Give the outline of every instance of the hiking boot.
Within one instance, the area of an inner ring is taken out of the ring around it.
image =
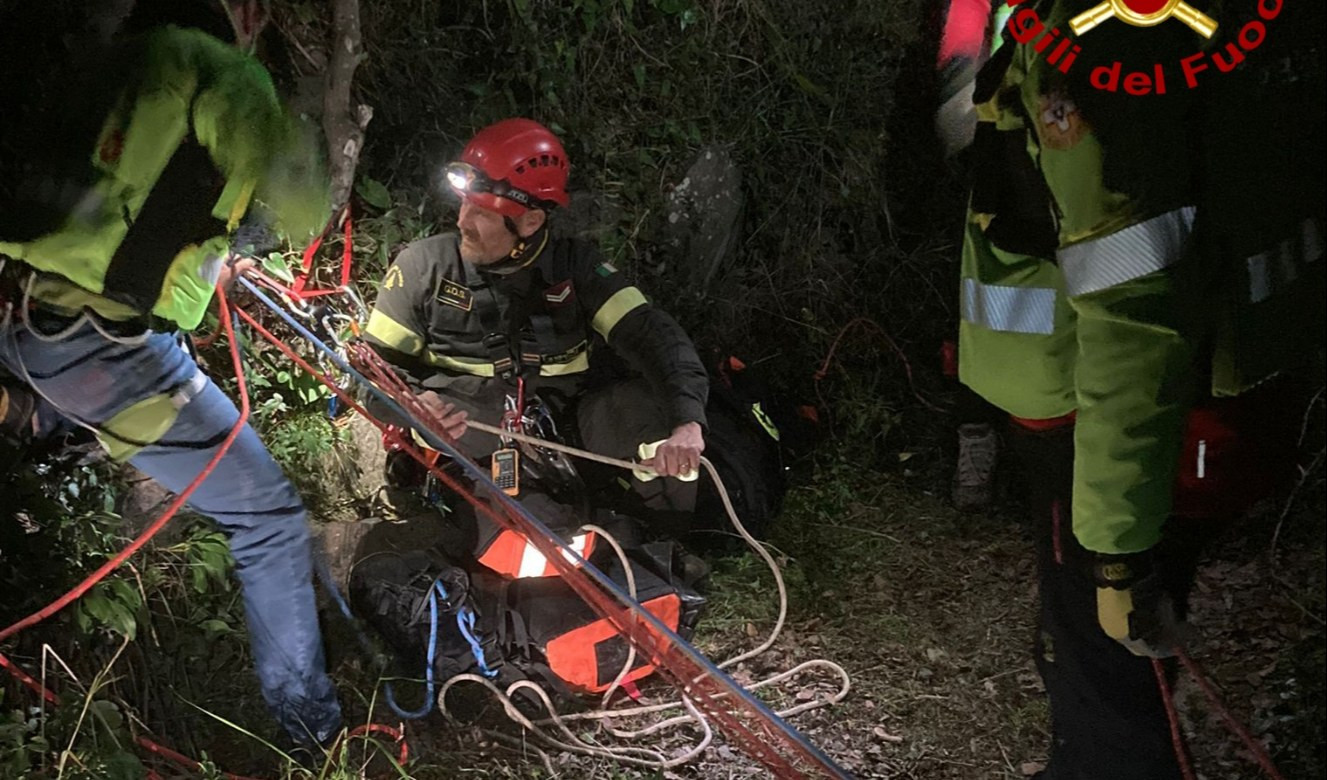
[[[958,429],[958,458],[952,486],[952,498],[954,506],[961,512],[973,512],[985,509],[991,502],[993,494],[994,476],[998,452],[998,440],[996,432],[989,423],[961,424]]]

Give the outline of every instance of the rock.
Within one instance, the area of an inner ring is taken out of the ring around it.
[[[744,207],[741,171],[724,148],[716,146],[702,148],[682,179],[667,196],[665,220],[662,230],[662,249],[666,265],[676,265],[702,295],[734,252]]]
[[[321,552],[327,564],[334,582],[343,594],[348,592],[348,581],[350,572],[354,564],[361,556],[358,551],[365,537],[380,520],[370,519],[353,523],[339,522],[319,524],[313,528],[314,543]]]
[[[118,496],[116,512],[123,518],[122,531],[128,535],[137,536],[150,524],[158,518],[175,496],[145,474],[132,466],[126,464],[121,467],[121,476],[125,484],[125,490]],[[170,545],[180,540],[180,533],[186,524],[177,522],[168,522],[154,538],[156,545]]]
[[[397,520],[371,518],[355,522],[336,522],[317,524],[314,529],[314,538],[326,561],[336,584],[344,590],[348,587],[349,575],[356,562],[378,553],[391,552],[403,553],[413,550],[425,550],[436,546],[444,533],[445,519],[436,511],[429,510],[407,519]]]

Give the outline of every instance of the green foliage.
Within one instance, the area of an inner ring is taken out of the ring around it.
[[[40,757],[49,751],[50,745],[39,730],[40,722],[36,717],[26,717],[22,710],[5,711],[0,708],[0,775],[7,777],[23,777],[28,775],[29,770],[36,766]],[[3,689],[0,689],[0,705],[4,704]]]
[[[85,699],[74,698],[64,702],[62,707],[47,710],[43,719],[41,709],[32,708],[27,716],[20,710],[0,711],[0,776],[8,778],[57,776],[71,780],[138,780],[147,774],[144,766],[132,750],[133,741],[128,730],[125,715],[114,701],[90,696]]]
[[[137,614],[143,605],[142,598],[132,583],[124,579],[106,579],[98,584],[78,601],[74,612],[77,625],[85,633],[89,633],[96,624],[132,640],[137,634]]]
[[[356,269],[360,285],[365,290],[376,289],[391,260],[405,244],[433,234],[435,230],[434,224],[425,218],[422,203],[412,208],[405,205],[393,205],[390,194],[386,194],[386,205],[380,207],[381,213],[359,218],[356,222],[357,228],[354,234]]]
[[[69,453],[59,458],[26,463],[0,479],[0,489],[6,497],[6,515],[12,510],[14,523],[7,516],[0,520],[0,552],[13,560],[40,561],[42,565],[20,566],[0,565],[0,588],[7,596],[0,608],[0,615],[20,610],[27,599],[11,598],[7,594],[35,594],[49,588],[70,587],[77,576],[103,563],[110,554],[124,546],[120,530],[121,518],[114,512],[119,488],[113,477],[116,468],[105,462],[86,463],[77,453]]]
[[[264,439],[269,451],[289,474],[314,476],[322,458],[331,453],[337,442],[343,440],[345,435],[342,429],[334,426],[324,413],[307,411],[284,417],[279,424],[268,427],[264,432]]]
[[[233,561],[224,535],[219,532],[199,528],[193,536],[181,546],[177,545],[172,551],[184,553],[187,561],[190,585],[195,594],[200,595],[207,593],[210,589],[229,590],[228,573],[233,566]]]
[[[260,428],[267,427],[282,420],[287,413],[303,411],[316,405],[331,396],[331,392],[320,380],[294,366],[280,353],[273,349],[263,348],[246,368],[246,379],[251,395],[251,403],[257,400],[254,413]]]
[[[272,252],[261,263],[263,272],[287,284],[292,284],[295,280],[291,263],[285,255],[279,252]]]
[[[387,210],[391,204],[391,196],[385,185],[378,181],[363,175],[358,180],[355,189],[356,194],[367,204],[378,210]]]

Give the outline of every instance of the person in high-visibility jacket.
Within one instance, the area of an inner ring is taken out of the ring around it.
[[[589,243],[550,235],[549,214],[570,201],[566,190],[569,162],[560,140],[543,125],[528,119],[507,119],[480,130],[445,172],[448,186],[462,198],[456,231],[427,238],[406,246],[386,273],[365,333],[368,342],[399,369],[416,392],[440,409],[453,407],[474,419],[496,425],[522,385],[526,398],[542,397],[560,425],[575,418],[582,443],[590,450],[626,460],[642,454],[640,445],[658,444],[646,458],[662,476],[697,474],[704,441],[709,378],[688,336],[673,318],[654,305]],[[671,479],[646,481],[635,478],[630,483],[645,506],[683,522],[695,501],[695,483]],[[470,430],[458,442],[473,457],[487,457],[498,445],[494,436]],[[591,366],[610,353],[623,360],[636,376],[623,382],[618,372],[595,376]]]
[[[93,431],[113,458],[128,461],[171,491],[182,491],[211,459],[239,416],[233,403],[177,344],[174,332],[198,326],[221,276],[233,274],[231,236],[241,218],[255,215],[301,241],[325,220],[327,189],[316,147],[306,144],[280,103],[268,73],[254,58],[199,30],[165,27],[126,38],[101,55],[60,112],[41,143],[64,157],[40,156],[18,187],[6,187],[0,219],[0,300],[0,365],[35,390],[41,401],[67,420]],[[312,583],[310,539],[303,502],[252,430],[247,425],[189,501],[193,509],[214,519],[228,535],[243,593],[256,668],[264,697],[282,727],[299,743],[324,742],[341,727],[335,687],[326,673]]]
[[[982,99],[974,102],[982,66],[1007,43],[1001,33],[1011,8],[997,0],[947,0],[938,58],[942,102],[936,113],[936,131],[947,154],[961,159],[973,180],[961,243],[957,376],[963,384],[956,406],[959,425],[958,458],[953,488],[955,506],[966,511],[990,502],[999,437],[991,421],[991,406],[1017,417],[1036,419],[1061,417],[1074,409],[1071,375],[1075,353],[1074,314],[1064,294],[1060,272],[1053,262],[1054,242],[1037,170],[1026,152],[1026,129],[1016,116],[999,113],[990,103],[990,70],[980,86]]]
[[[1233,516],[1272,480],[1257,481],[1284,452],[1255,440],[1275,411],[1265,398],[1232,399],[1302,358],[1286,332],[1322,334],[1322,189],[1309,173],[1322,158],[1322,70],[1307,30],[1321,29],[1320,6],[1275,23],[1286,32],[1240,72],[1217,74],[1200,90],[1173,83],[1168,93],[1140,96],[1099,88],[1089,77],[1136,72],[1225,47],[1221,38],[1208,46],[1178,19],[1150,28],[1108,23],[1071,41],[1077,60],[1067,71],[1051,62],[1044,35],[1069,36],[1069,20],[1096,3],[1061,1],[1020,4],[1008,22],[1006,43],[976,80],[977,114],[992,125],[977,131],[973,209],[965,245],[963,381],[1015,417],[1014,448],[1029,475],[1038,538],[1040,611],[1037,660],[1050,698],[1053,742],[1044,778],[1178,778],[1180,772],[1150,658],[1170,656],[1180,642],[1185,595],[1192,582],[1198,533],[1184,518]],[[1230,439],[1212,414],[1244,424],[1236,449],[1261,456],[1234,470],[1202,445]],[[1230,41],[1264,5],[1218,19]],[[1239,500],[1195,500],[1193,487],[1220,491]],[[1005,144],[993,143],[994,131],[1010,131]]]

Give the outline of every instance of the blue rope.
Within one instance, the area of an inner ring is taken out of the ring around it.
[[[430,624],[429,641],[426,658],[426,695],[424,703],[420,709],[412,712],[403,710],[396,701],[392,683],[388,681],[384,687],[384,693],[387,704],[400,718],[413,720],[424,717],[431,712],[434,702],[434,663],[436,651],[438,620],[438,592],[446,599],[447,595],[440,582],[436,582],[429,590]]]
[[[489,667],[486,662],[483,649],[474,633],[475,613],[468,607],[462,607],[457,613],[457,625],[462,635],[467,641],[481,673],[486,677],[493,678],[498,675],[498,671]]]
[[[434,701],[434,663],[436,656],[438,617],[437,594],[441,595],[446,602],[449,598],[445,588],[440,581],[435,581],[429,591],[430,621],[430,636],[426,659],[426,701],[422,708],[414,713],[405,712],[396,701],[391,682],[384,683],[384,693],[387,704],[398,716],[407,719],[416,719],[424,717],[431,711]],[[356,637],[365,653],[371,658],[376,654],[372,644],[356,622],[351,609],[334,580],[323,556],[315,550],[314,561],[318,576],[326,591],[355,631]]]

